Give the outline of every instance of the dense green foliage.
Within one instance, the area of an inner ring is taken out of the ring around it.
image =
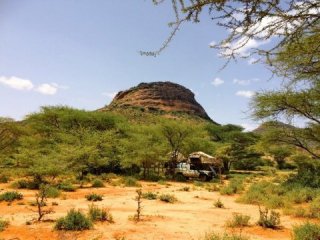
[[[260,154],[253,148],[258,139],[256,135],[244,132],[241,127],[233,125],[220,126],[208,121],[188,116],[180,116],[174,119],[167,118],[156,113],[143,112],[138,109],[127,109],[110,112],[90,112],[62,106],[47,106],[41,108],[41,112],[30,114],[23,122],[10,122],[0,123],[0,127],[8,127],[17,133],[14,137],[14,141],[6,149],[0,150],[0,166],[19,173],[19,175],[25,177],[14,184],[16,188],[38,189],[41,184],[54,183],[58,189],[65,191],[74,191],[76,184],[82,185],[95,179],[94,175],[101,175],[110,173],[125,174],[149,180],[160,180],[165,171],[164,167],[166,162],[171,161],[176,162],[179,154],[186,156],[195,151],[202,151],[223,159],[226,172],[231,167],[245,169],[253,169],[261,163]],[[123,178],[123,185],[128,186],[137,186],[134,178]],[[103,186],[102,182],[96,178],[92,183],[93,187]],[[66,178],[61,182],[61,176],[75,176],[72,178]]]
[[[103,200],[103,196],[99,194],[94,193],[90,193],[92,194],[89,194],[85,196],[88,201],[101,201]]]
[[[72,230],[77,231],[84,230],[92,228],[93,225],[91,219],[89,218],[80,211],[79,210],[71,209],[67,214],[66,216],[58,219],[55,225],[55,229],[58,230]]]
[[[19,200],[23,199],[23,195],[21,193],[14,191],[10,192],[9,191],[5,192],[1,194],[0,195],[0,201],[2,201],[11,202],[15,200]]]
[[[100,221],[108,221],[110,223],[114,223],[113,217],[108,210],[103,208],[99,208],[99,207],[93,204],[89,206],[88,215],[93,222]]]
[[[317,224],[309,223],[305,223],[305,224],[297,226],[295,226],[293,230],[294,234],[293,239],[296,240],[318,240],[320,237],[320,226]]]

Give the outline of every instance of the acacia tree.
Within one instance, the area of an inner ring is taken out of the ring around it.
[[[274,40],[274,44],[269,49],[261,48],[252,48],[249,55],[256,54],[266,56],[269,61],[271,56],[277,53],[277,50],[286,45],[296,42],[300,42],[301,37],[314,31],[315,26],[318,26],[320,18],[320,5],[319,1],[309,0],[302,1],[292,0],[287,1],[275,0],[254,0],[250,1],[244,0],[158,0],[151,0],[155,5],[171,3],[175,18],[169,25],[172,29],[170,34],[163,44],[157,51],[145,52],[141,52],[142,54],[156,56],[164,50],[172,40],[179,29],[184,24],[188,22],[199,23],[203,12],[208,13],[212,20],[218,25],[228,29],[229,34],[223,40],[211,47],[221,50],[222,56],[230,59],[244,56],[239,50],[244,47],[259,46],[259,41],[265,41]],[[313,45],[309,52],[317,53],[318,49],[317,45]]]
[[[282,120],[292,125],[298,119],[305,122],[305,127],[289,127],[285,125],[276,124],[273,129],[270,135],[270,140],[295,146],[305,151],[314,158],[320,159],[320,76],[320,50],[315,53],[311,51],[316,44],[320,49],[320,31],[310,36],[306,35],[298,42],[290,44],[281,49],[278,55],[273,61],[278,67],[277,74],[287,79],[284,88],[278,91],[268,91],[257,94],[252,100],[253,115],[256,119],[269,120]]]

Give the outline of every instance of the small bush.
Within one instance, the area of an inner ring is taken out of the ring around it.
[[[10,192],[6,192],[0,195],[0,201],[2,201],[11,202],[15,200],[19,200],[23,199],[23,195],[21,193],[14,191]]]
[[[46,190],[46,196],[49,198],[55,198],[59,197],[61,193],[60,190],[53,186],[48,186]]]
[[[320,238],[320,225],[311,223],[306,223],[304,224],[299,226],[295,226],[293,229],[293,239],[296,240],[319,240]]]
[[[111,183],[112,179],[118,178],[117,177],[117,175],[113,173],[104,173],[100,175],[100,178],[105,181],[109,183]]]
[[[320,197],[317,198],[313,201],[310,203],[309,208],[309,217],[314,218],[320,218]]]
[[[243,183],[243,179],[241,179],[235,178],[230,181],[228,185],[220,189],[220,194],[225,195],[234,195],[232,194],[240,193],[244,188]]]
[[[170,194],[164,194],[160,195],[159,199],[164,202],[173,203],[174,203],[178,200],[177,199],[174,195]]]
[[[63,182],[61,183],[57,186],[58,188],[59,189],[66,192],[74,192],[76,189],[76,187],[69,182]]]
[[[107,209],[103,208],[99,208],[99,207],[93,204],[89,206],[89,208],[88,215],[93,222],[98,221],[106,221],[110,223],[114,223],[113,217],[111,213]]]
[[[101,201],[103,200],[103,196],[99,194],[93,193],[89,194],[84,197],[89,201]]]
[[[224,208],[224,204],[222,203],[220,199],[219,199],[214,202],[214,206],[217,208]]]
[[[288,200],[296,204],[306,203],[312,201],[312,200],[315,196],[316,195],[314,189],[310,188],[303,188],[299,186],[292,186],[292,190],[291,188],[286,195]]]
[[[0,177],[0,183],[8,183],[10,179],[7,175],[1,174]]]
[[[100,188],[104,187],[104,183],[99,179],[95,179],[94,181],[93,179],[92,186],[94,188]]]
[[[140,187],[141,185],[137,180],[136,178],[132,177],[125,177],[123,180],[124,185],[127,187]]]
[[[5,230],[5,227],[6,229],[9,225],[9,221],[0,219],[0,232]]]
[[[274,212],[276,211],[271,210],[270,215],[268,209],[265,209],[264,211],[259,208],[260,217],[259,218],[258,225],[263,227],[264,228],[270,228],[275,229],[279,227],[280,223],[280,213]]]
[[[242,228],[248,226],[249,226],[249,224],[250,216],[236,213],[234,215],[233,213],[233,218],[226,223],[227,227],[228,227],[237,228],[235,227]]]
[[[271,208],[276,208],[285,206],[284,205],[284,200],[282,197],[285,193],[287,190],[275,184],[264,181],[262,181],[251,185],[247,192],[241,196],[237,201],[249,204],[263,204]]]
[[[228,233],[223,234],[223,235],[212,232],[213,233],[206,233],[203,239],[201,240],[249,240],[249,238],[240,234],[239,235],[235,234],[226,234]]]
[[[147,193],[143,193],[142,196],[144,199],[153,200],[157,199],[157,194],[152,192],[145,192]]]
[[[58,219],[56,223],[54,228],[57,230],[71,230],[78,231],[82,230],[91,229],[93,225],[91,219],[84,215],[81,211],[73,209],[71,209],[67,214],[66,216]]]
[[[301,185],[302,186],[314,188],[320,188],[320,164],[318,161],[314,161],[306,156],[302,155],[297,155],[292,157],[297,166],[297,174],[292,176],[288,179],[288,183],[297,183]]]
[[[11,187],[17,189],[26,189],[28,188],[28,184],[29,184],[27,180],[21,179],[22,180],[18,180],[16,181],[11,184]]]
[[[180,191],[184,191],[189,192],[190,191],[190,187],[188,186],[184,186],[186,187],[182,187],[182,188],[178,190]]]

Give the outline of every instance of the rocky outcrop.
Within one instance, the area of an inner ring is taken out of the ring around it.
[[[124,91],[120,91],[113,100],[107,108],[108,109],[122,108],[129,107],[137,107],[144,108],[144,110],[155,111],[162,111],[166,113],[175,112],[185,113],[191,115],[198,116],[204,119],[211,120],[201,105],[195,100],[194,93],[188,89],[178,84],[170,82],[154,82],[150,83],[141,83],[137,86]]]

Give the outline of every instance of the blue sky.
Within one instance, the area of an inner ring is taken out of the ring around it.
[[[173,19],[172,12],[168,5],[154,7],[151,0],[90,0],[0,0],[0,115],[21,119],[29,113],[38,111],[40,106],[61,104],[83,109],[92,110],[99,108],[109,103],[116,92],[132,87],[141,82],[170,81],[181,84],[191,89],[196,95],[197,101],[204,107],[211,118],[217,122],[239,124],[251,129],[256,125],[248,115],[250,98],[253,92],[277,88],[281,81],[275,78],[270,80],[271,74],[262,64],[250,64],[247,59],[232,62],[224,70],[218,71],[226,61],[218,56],[218,52],[208,46],[213,41],[220,41],[226,34],[226,30],[218,27],[205,16],[200,24],[186,24],[179,32],[169,47],[158,57],[146,57],[139,54],[139,50],[156,50],[170,33],[167,23]]]

